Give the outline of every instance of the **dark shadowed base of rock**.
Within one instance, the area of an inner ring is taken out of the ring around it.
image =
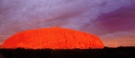
[[[55,50],[49,49],[35,49],[37,50],[29,49],[18,48],[16,49],[0,49],[0,58],[123,58],[121,57],[128,58],[135,58],[135,47],[126,47],[110,48],[106,47],[103,49],[64,49],[66,50],[62,49],[64,50],[59,49]]]

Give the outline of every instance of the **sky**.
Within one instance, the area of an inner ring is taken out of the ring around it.
[[[6,39],[15,34],[18,32],[26,30],[42,28],[55,27],[57,27],[68,28],[85,32],[98,36],[103,42],[105,46],[111,47],[126,46],[135,46],[135,0],[11,0],[0,0],[0,44],[2,44]]]

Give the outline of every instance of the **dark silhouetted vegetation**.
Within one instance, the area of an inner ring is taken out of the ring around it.
[[[21,48],[13,49],[0,49],[0,57],[3,58],[123,58],[121,57],[128,58],[132,58],[130,57],[134,58],[135,56],[135,47],[126,47],[110,48],[106,47],[103,49],[58,49],[54,50],[50,49],[25,49]]]

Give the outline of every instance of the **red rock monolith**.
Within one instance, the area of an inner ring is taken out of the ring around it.
[[[94,35],[87,33],[75,30],[63,28],[42,28],[38,29],[30,30],[20,32],[12,36],[5,41],[2,46],[4,48],[16,48],[20,47],[23,48],[38,49],[43,49],[47,48],[54,49],[72,49],[76,48],[83,49],[93,48],[91,49],[100,48],[104,48],[104,45],[100,39],[100,38]]]

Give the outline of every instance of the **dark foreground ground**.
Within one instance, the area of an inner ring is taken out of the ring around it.
[[[63,50],[59,50],[43,49],[35,49],[37,50],[27,49],[20,48],[14,49],[0,49],[0,58],[135,58],[135,47],[123,47],[113,48],[109,48],[105,47],[104,49],[74,49],[70,50],[72,49]]]

